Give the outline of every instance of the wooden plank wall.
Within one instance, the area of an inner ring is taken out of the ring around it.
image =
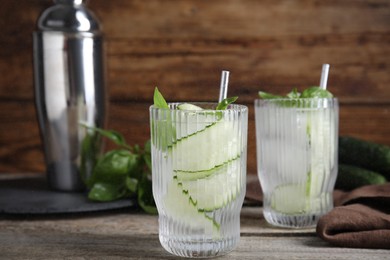
[[[149,138],[148,108],[152,101],[153,88],[157,85],[169,101],[213,101],[217,100],[221,69],[231,70],[229,95],[239,95],[239,102],[249,106],[248,173],[256,173],[253,101],[259,89],[279,93],[286,93],[293,87],[301,88],[318,84],[322,63],[331,63],[331,69],[328,87],[340,99],[340,135],[351,135],[390,145],[390,1],[386,0],[216,0],[91,0],[88,5],[100,19],[104,27],[107,49],[108,85],[110,94],[109,127],[123,132],[129,143],[142,143]],[[53,1],[47,0],[2,0],[0,14],[0,172],[44,172],[44,163],[34,104],[32,64],[32,35],[37,17]]]

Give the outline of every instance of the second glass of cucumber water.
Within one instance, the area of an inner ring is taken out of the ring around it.
[[[150,106],[152,156],[152,171],[153,193],[159,215],[159,238],[162,245],[167,251],[175,255],[186,257],[211,257],[225,254],[236,247],[240,237],[240,211],[243,203],[246,187],[246,161],[248,108],[242,105],[232,104],[225,110],[215,110],[217,105],[213,103],[195,103],[189,104],[169,103],[169,109],[158,108],[154,106]]]
[[[255,108],[257,160],[258,175],[263,192],[263,215],[270,224],[283,227],[298,228],[315,226],[319,218],[333,208],[333,199],[332,194],[337,176],[338,160],[338,102],[336,98],[302,98],[296,99],[283,98],[279,99],[255,99]]]

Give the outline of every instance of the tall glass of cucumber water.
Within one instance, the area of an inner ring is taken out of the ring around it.
[[[319,218],[333,208],[333,199],[332,194],[337,176],[338,160],[338,102],[336,98],[278,98],[274,99],[255,99],[256,138],[258,175],[263,191],[263,214],[266,220],[271,224],[278,226],[296,228],[315,226]]]
[[[248,108],[242,105],[232,104],[225,110],[216,110],[217,103],[168,103],[169,108],[164,109],[150,106],[152,157],[152,171],[153,193],[159,215],[159,238],[162,245],[167,251],[175,255],[186,257],[210,257],[225,254],[235,248],[240,239],[240,212],[244,198],[246,186],[246,161]]]

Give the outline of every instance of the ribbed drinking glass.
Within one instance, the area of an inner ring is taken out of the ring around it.
[[[159,215],[159,238],[162,245],[167,251],[175,255],[187,257],[210,257],[225,254],[235,248],[240,238],[240,211],[242,206],[246,188],[246,168],[247,124],[248,110],[246,106],[232,104],[225,110],[214,110],[217,104],[207,103],[193,103],[203,108],[202,110],[184,110],[178,109],[179,103],[171,103],[168,109],[162,109],[150,106],[150,115],[152,150],[152,170],[153,192]]]
[[[334,98],[302,98],[298,99],[259,99],[255,101],[255,108],[257,159],[258,174],[263,192],[263,213],[266,220],[271,224],[278,226],[299,228],[304,227],[310,227],[316,225],[318,218],[333,208],[332,194],[337,176],[338,160],[338,101]]]

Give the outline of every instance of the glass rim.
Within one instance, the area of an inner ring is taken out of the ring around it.
[[[150,105],[149,109],[152,110],[156,110],[179,111],[197,113],[211,112],[215,112],[220,111],[218,112],[229,111],[239,111],[243,112],[244,111],[248,111],[248,106],[240,104],[233,104],[235,103],[228,105],[227,109],[222,110],[218,110],[209,108],[205,108],[201,110],[191,110],[181,109],[183,110],[168,108],[159,108],[154,105]],[[216,107],[218,104],[218,102],[197,101],[191,101],[189,102],[167,102],[168,105],[172,105],[189,104],[198,105],[202,108],[202,105],[212,105]]]
[[[297,104],[309,103],[324,103],[337,104],[339,103],[338,98],[334,97],[330,98],[280,98],[268,99],[264,99],[258,98],[254,100],[254,105],[261,104],[275,104],[279,103],[286,104],[291,103],[289,102]]]
[[[268,101],[266,102],[273,101],[301,101],[322,100],[338,100],[338,98],[337,97],[325,98],[320,98],[316,97],[312,98],[291,98],[285,97],[287,98],[272,98],[268,99],[256,98],[255,101]]]

